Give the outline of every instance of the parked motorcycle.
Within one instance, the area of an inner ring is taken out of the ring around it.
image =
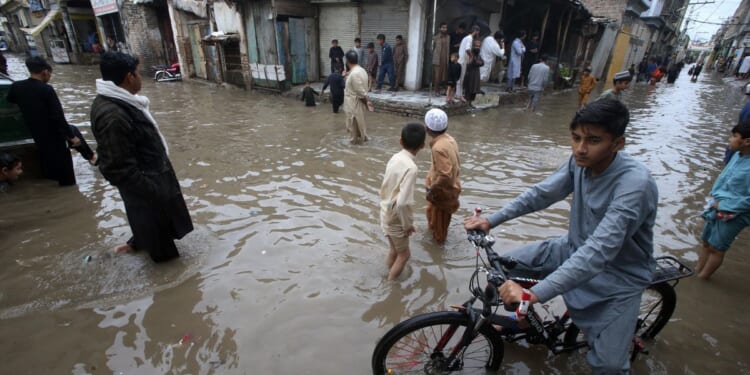
[[[179,63],[175,63],[169,66],[163,65],[152,66],[151,70],[154,72],[154,81],[161,82],[178,81],[182,79]]]

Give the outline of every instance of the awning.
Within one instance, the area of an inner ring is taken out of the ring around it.
[[[21,28],[22,31],[26,33],[34,36],[38,34],[44,30],[55,18],[57,18],[60,13],[60,9],[51,9],[40,23],[32,28]]]

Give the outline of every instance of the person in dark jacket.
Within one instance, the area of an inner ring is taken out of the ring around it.
[[[42,57],[37,56],[26,59],[26,65],[30,74],[29,79],[14,82],[8,92],[7,100],[18,105],[23,116],[24,121],[32,136],[37,147],[42,173],[45,178],[57,181],[60,186],[76,185],[76,181],[71,154],[69,148],[76,148],[85,159],[89,161],[92,165],[96,164],[96,155],[87,144],[78,129],[67,123],[62,106],[54,89],[48,83],[52,75],[52,68]]]
[[[333,113],[338,113],[339,109],[343,103],[344,99],[344,95],[345,81],[341,74],[341,70],[337,69],[335,72],[328,76],[326,81],[323,86],[321,94],[325,92],[326,88],[330,86],[331,94],[331,100]]]
[[[155,262],[163,262],[180,256],[173,239],[180,239],[193,230],[193,225],[176,176],[168,155],[169,150],[166,142],[149,110],[149,99],[136,94],[140,91],[142,82],[136,58],[121,52],[107,52],[101,55],[100,67],[102,78],[96,81],[97,95],[92,105],[91,118],[92,129],[98,144],[100,173],[113,185],[119,189],[133,235],[127,243],[114,248],[117,253],[145,250]]]
[[[1,51],[0,52],[0,73],[5,74],[3,75],[8,75],[7,62],[6,58],[3,55]]]
[[[344,52],[342,48],[338,44],[338,40],[333,38],[329,52],[329,56],[331,63],[330,69],[332,73],[334,72],[336,67],[340,67],[343,69],[344,64],[343,62]]]
[[[305,106],[312,107],[316,106],[315,96],[320,94],[312,88],[310,81],[306,81],[305,86],[302,91],[301,100],[305,102]]]

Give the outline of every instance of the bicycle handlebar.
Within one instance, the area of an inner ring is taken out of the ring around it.
[[[509,270],[514,268],[518,265],[518,261],[512,257],[502,256],[498,255],[491,247],[495,242],[494,237],[479,230],[467,230],[468,239],[475,247],[484,249],[491,269],[488,271],[487,280],[488,284],[484,291],[484,296],[483,303],[485,301],[484,312],[489,314],[489,309],[492,304],[499,302],[498,293],[497,289],[508,279],[506,269]],[[511,304],[503,304],[506,311],[515,311],[517,307],[518,303]]]

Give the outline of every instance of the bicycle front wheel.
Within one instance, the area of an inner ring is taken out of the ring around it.
[[[372,357],[372,367],[374,375],[419,374],[481,374],[498,369],[502,360],[503,343],[488,324],[481,328],[477,336],[461,351],[459,345],[467,329],[473,329],[467,325],[469,321],[464,313],[447,311],[424,314],[400,323],[393,328],[378,342]]]

